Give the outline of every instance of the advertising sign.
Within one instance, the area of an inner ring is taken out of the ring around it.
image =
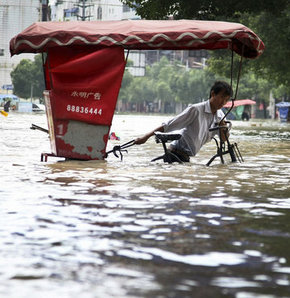
[[[77,48],[54,49],[49,50],[47,61],[45,65],[46,77],[46,87],[50,92],[46,91],[47,103],[50,106],[48,110],[51,115],[47,115],[50,120],[50,132],[52,148],[56,155],[69,158],[86,159],[103,159],[105,155],[105,151],[109,132],[123,75],[125,64],[123,49],[119,47],[102,49],[95,51],[89,49],[81,51]]]

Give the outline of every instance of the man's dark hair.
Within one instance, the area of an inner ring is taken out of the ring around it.
[[[224,95],[227,95],[232,97],[233,93],[233,91],[231,87],[227,82],[221,81],[216,81],[212,87],[210,91],[210,98],[211,96],[212,90],[216,95],[219,94],[221,92],[223,92]]]

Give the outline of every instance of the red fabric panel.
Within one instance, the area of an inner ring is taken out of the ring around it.
[[[110,125],[112,120],[125,66],[124,54],[123,49],[119,47],[102,49],[97,51],[90,49],[82,49],[74,47],[60,49],[50,49],[48,56],[48,61],[46,64],[46,69],[50,74],[51,99],[52,111],[55,119],[70,120],[76,120],[94,124]]]

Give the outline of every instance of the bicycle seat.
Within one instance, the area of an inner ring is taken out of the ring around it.
[[[161,143],[159,142],[165,143],[169,141],[177,140],[181,138],[181,134],[177,133],[168,133],[157,132],[153,133],[155,134],[156,143]]]

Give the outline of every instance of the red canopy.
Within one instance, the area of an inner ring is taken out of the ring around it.
[[[234,103],[234,107],[235,107],[243,105],[252,105],[256,104],[256,102],[252,100],[248,99],[244,99],[242,100],[235,100]],[[228,102],[222,107],[226,108],[230,108],[232,106],[232,102],[230,101]]]
[[[237,23],[210,21],[182,20],[124,20],[120,21],[50,22],[39,22],[35,23],[13,38],[10,42],[10,49],[11,55],[23,53],[36,53],[45,52],[50,48],[74,45],[86,46],[98,48],[103,47],[121,46],[126,49],[173,49],[171,50],[191,49],[195,50],[202,49],[212,50],[219,49],[232,49],[237,53],[247,58],[255,58],[262,54],[264,49],[264,45],[260,38],[252,31],[248,28],[241,24]],[[241,51],[244,44],[244,52]]]

